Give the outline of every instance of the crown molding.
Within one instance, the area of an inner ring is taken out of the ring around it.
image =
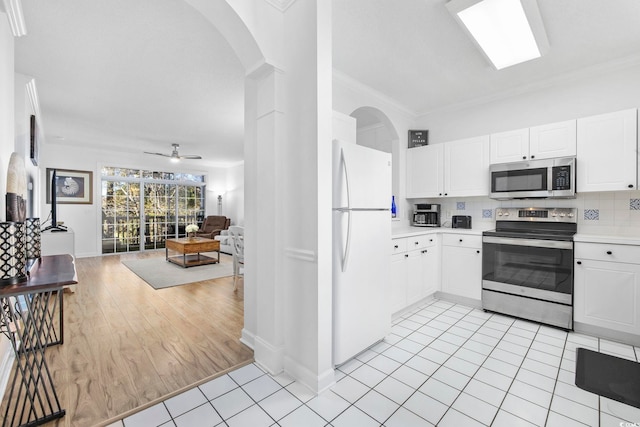
[[[417,114],[419,117],[436,113],[446,113],[458,111],[507,99],[513,97],[526,94],[583,79],[592,78],[605,74],[622,70],[636,66],[640,66],[640,54],[633,54],[625,57],[606,62],[585,67],[575,71],[568,72],[535,82],[528,84],[519,85],[518,87],[494,93],[490,95],[479,97],[465,101],[431,109],[422,111]]]
[[[340,82],[354,90],[360,92],[367,94],[382,102],[390,105],[411,119],[415,119],[417,114],[403,105],[398,101],[365,84],[342,72],[333,68],[333,80]]]
[[[3,0],[4,5],[9,22],[12,33],[14,37],[20,37],[26,35],[27,33],[26,27],[22,10],[21,0]]]
[[[296,0],[265,0],[265,1],[273,6],[281,12],[285,12]]]

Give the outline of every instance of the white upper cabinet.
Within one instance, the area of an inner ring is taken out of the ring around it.
[[[407,149],[407,198],[427,198],[453,196],[486,196],[489,192],[489,136],[483,136],[420,147]]]
[[[444,164],[443,157],[444,153],[443,144],[436,144],[413,148],[407,150],[406,168],[407,174],[407,198],[439,197],[443,190],[443,168]]]
[[[455,141],[444,144],[444,196],[486,196],[489,192],[489,136],[484,136]]]
[[[622,111],[583,118],[577,120],[577,192],[634,190],[637,188],[637,109],[631,109]]]
[[[576,156],[576,119],[562,122],[547,124],[530,128],[521,129],[493,134],[491,136],[491,164],[514,162],[535,159],[545,159],[572,156]]]
[[[529,128],[498,133],[490,135],[490,160],[491,164],[512,162],[525,160],[529,158]]]
[[[576,156],[576,140],[577,127],[576,120],[561,122],[532,127],[529,130],[530,141],[529,146],[529,155],[531,159],[544,159],[562,157]]]

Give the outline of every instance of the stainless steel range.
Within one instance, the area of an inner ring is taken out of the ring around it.
[[[574,258],[573,237],[577,229],[576,208],[497,208],[496,213],[496,230],[483,232],[482,287],[482,309],[506,314],[567,329],[573,329],[573,262]]]

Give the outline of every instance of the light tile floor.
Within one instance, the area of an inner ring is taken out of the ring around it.
[[[527,322],[440,300],[434,300],[394,321],[392,332],[386,339],[343,365],[337,370],[336,385],[317,397],[285,374],[273,377],[265,373],[255,364],[248,365],[124,419],[112,425],[121,427],[178,426],[284,426],[320,426],[347,427],[374,426],[401,427],[424,426],[531,426],[568,427],[575,426],[630,427],[640,425],[640,409],[598,396],[574,386],[576,348],[583,347],[637,361],[640,357],[640,348]]]

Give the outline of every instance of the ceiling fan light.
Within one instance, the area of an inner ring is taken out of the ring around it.
[[[171,155],[173,156],[170,159],[171,162],[174,163],[178,163],[180,160],[180,158],[176,156]]]

